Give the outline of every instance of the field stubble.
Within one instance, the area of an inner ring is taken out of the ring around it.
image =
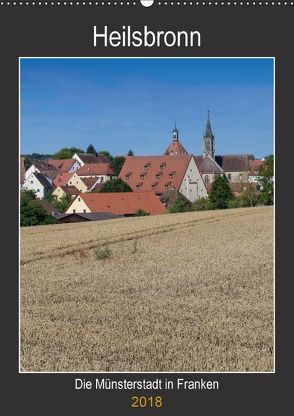
[[[121,219],[101,222],[57,225],[21,229],[21,366],[26,371],[273,371],[273,248],[272,207],[254,208]],[[96,246],[108,246],[112,256],[96,261],[95,251]]]

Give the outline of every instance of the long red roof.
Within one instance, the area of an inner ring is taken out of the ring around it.
[[[76,171],[77,175],[82,176],[106,175],[110,175],[109,176],[113,175],[113,171],[109,163],[88,163],[90,164],[86,164],[80,168]]]
[[[138,191],[142,192],[151,191],[160,194],[168,190],[179,189],[182,182],[189,163],[192,157],[188,155],[176,155],[172,156],[166,155],[161,156],[127,156],[119,176],[122,180],[129,184],[133,191]]]
[[[81,198],[85,203],[91,212],[111,212],[120,215],[131,215],[140,209],[141,209],[152,215],[162,214],[166,212],[166,208],[160,201],[158,197],[152,192],[144,192],[140,193],[134,192],[120,192],[116,193],[87,193],[81,194],[76,198]]]

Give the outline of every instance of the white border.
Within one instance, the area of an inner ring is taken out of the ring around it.
[[[18,192],[18,209],[19,213],[18,217],[19,235],[19,263],[18,261],[19,273],[18,281],[19,287],[19,301],[18,305],[19,309],[19,322],[18,326],[19,346],[19,367],[18,374],[106,374],[104,375],[113,374],[199,374],[203,375],[206,374],[210,375],[217,374],[275,374],[276,370],[275,351],[276,350],[275,311],[276,302],[275,295],[275,208],[276,204],[275,191],[274,192],[274,203],[273,207],[274,211],[273,220],[273,301],[274,312],[273,321],[273,370],[268,372],[264,371],[237,371],[233,372],[229,371],[207,372],[191,372],[193,371],[178,372],[167,371],[161,372],[151,372],[137,371],[133,372],[125,371],[113,371],[109,372],[101,371],[49,371],[31,372],[24,369],[21,372],[21,347],[20,324],[20,241],[20,192]],[[19,124],[19,138],[18,136],[19,144],[18,164],[19,176],[18,174],[19,181],[18,186],[20,186],[20,146],[21,124],[21,69],[21,60],[24,59],[272,59],[273,61],[273,143],[274,165],[274,188],[276,183],[275,156],[275,141],[276,137],[275,130],[275,91],[276,93],[275,75],[276,57],[174,57],[176,56],[170,57],[45,57],[39,56],[41,57],[18,57],[19,72],[18,76],[19,86],[19,107],[18,105],[19,116],[18,120]]]

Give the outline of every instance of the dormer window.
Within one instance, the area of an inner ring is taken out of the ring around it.
[[[144,170],[148,170],[151,164],[152,163],[148,162],[144,164]]]
[[[152,190],[156,190],[158,183],[159,182],[156,182],[152,183],[151,188],[152,186]]]
[[[166,162],[164,162],[160,164],[160,170],[163,170],[165,168],[166,164]]]
[[[127,172],[125,176],[125,179],[128,180],[130,179],[132,172]]]
[[[165,185],[165,190],[168,190],[170,188],[171,182],[167,182]]]
[[[175,171],[173,171],[169,173],[169,179],[173,179],[175,175]]]
[[[142,182],[139,182],[136,186],[136,190],[140,190],[142,186]]]
[[[143,180],[146,178],[146,174],[144,171],[142,174],[141,172],[140,179]]]
[[[160,179],[161,175],[162,177],[162,172],[158,172],[156,175],[156,178],[157,180]]]

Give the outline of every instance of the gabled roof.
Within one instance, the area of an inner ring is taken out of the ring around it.
[[[58,169],[60,171],[58,172],[65,173],[70,171],[76,161],[75,159],[50,159],[48,162],[48,164]]]
[[[82,153],[76,153],[79,158],[86,164],[97,163],[109,163],[109,161],[107,157],[103,154],[96,155],[92,154]]]
[[[144,192],[140,193],[136,192],[120,192],[116,193],[86,193],[78,195],[72,203],[73,204],[77,198],[81,198],[84,202],[91,212],[111,212],[118,215],[132,215],[140,209],[142,209],[152,215],[165,213],[166,209],[157,196],[152,192]]]
[[[67,185],[63,186],[59,186],[59,188],[61,188],[66,194],[67,195],[77,195],[81,192],[74,186],[70,186]]]
[[[35,201],[47,212],[47,214],[51,215],[55,217],[56,216],[61,215],[61,212],[53,206],[50,202],[45,199],[39,199]]]
[[[35,160],[33,164],[39,171],[52,180],[59,174],[59,170],[54,166],[49,164],[47,160],[41,159],[37,160]]]
[[[76,171],[77,175],[81,176],[100,175],[113,175],[113,171],[109,163],[88,163],[83,166]]]
[[[249,168],[251,169],[249,169],[251,173],[258,172],[260,168],[263,165],[264,161],[262,160],[258,159],[256,160],[249,160]]]
[[[127,156],[119,176],[122,180],[129,184],[133,191],[153,191],[160,195],[167,190],[165,185],[170,181],[170,188],[173,189],[179,190],[191,158],[189,155],[177,155],[173,156],[166,155],[162,156]],[[137,185],[142,182],[140,189],[137,188]],[[153,187],[157,181],[157,184],[153,190]],[[171,173],[173,177],[169,177]],[[144,172],[144,177],[142,174]]]
[[[71,178],[74,174],[73,172],[71,173],[60,173],[53,181],[53,185],[56,187],[61,186],[65,186],[67,183]]]
[[[215,160],[208,154],[203,158],[201,163],[199,167],[199,172],[200,170],[201,174],[214,174],[218,173],[219,174],[223,173],[222,169],[221,168]]]
[[[98,179],[96,178],[81,178],[82,182],[86,185],[87,189],[87,190],[91,190],[96,183]]]
[[[51,184],[47,179],[42,173],[34,172],[31,174],[35,175],[35,176],[44,188],[52,188],[52,185]]]
[[[217,162],[225,172],[242,172],[249,171],[250,169],[249,161],[254,160],[254,156],[249,154],[240,154],[238,155],[230,155],[216,156],[215,159]]]
[[[181,143],[180,140],[173,140],[169,145],[165,152],[164,151],[164,155],[171,155],[169,156],[179,155],[183,154],[188,155],[188,153]]]

